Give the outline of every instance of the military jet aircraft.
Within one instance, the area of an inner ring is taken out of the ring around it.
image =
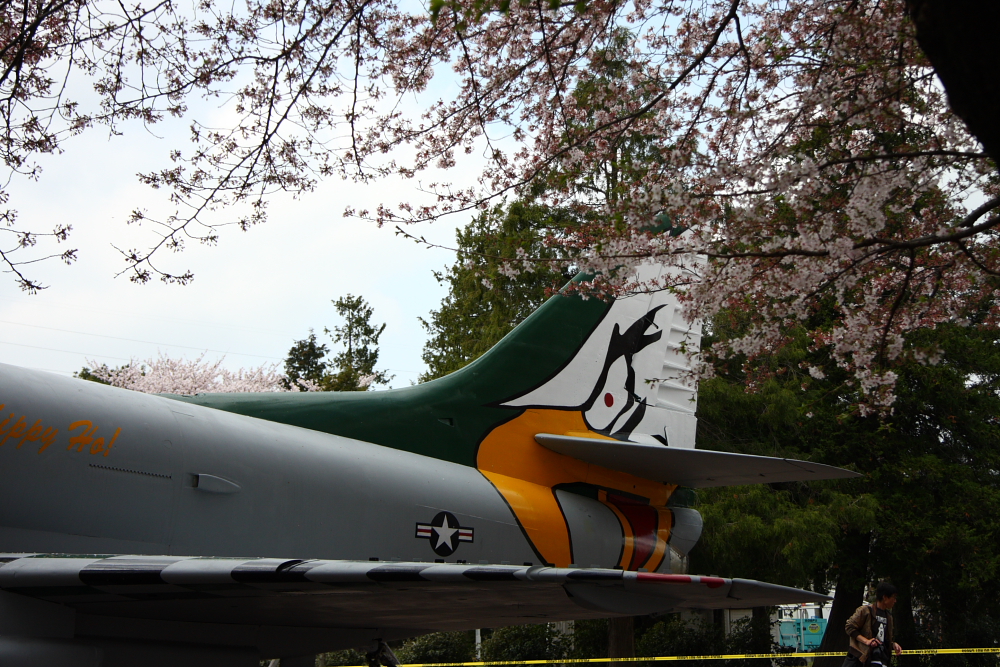
[[[5,365],[0,366],[0,552],[0,665],[7,667],[256,666],[261,659],[280,657],[285,667],[309,664],[316,652],[365,646],[373,662],[387,659],[384,642],[436,631],[697,609],[740,608],[823,599],[814,593],[754,581],[687,574],[685,558],[700,536],[702,519],[690,503],[689,489],[719,485],[843,478],[855,473],[809,462],[695,450],[695,390],[684,349],[698,349],[700,330],[684,321],[676,298],[664,291],[605,300],[558,293],[479,360],[446,377],[417,386],[377,392],[153,396]]]

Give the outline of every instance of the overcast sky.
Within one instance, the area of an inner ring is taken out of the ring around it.
[[[33,297],[21,291],[7,273],[0,277],[0,362],[70,375],[92,360],[113,365],[152,357],[161,351],[173,357],[225,357],[227,366],[237,368],[282,361],[294,341],[338,323],[331,300],[348,293],[364,296],[375,309],[374,321],[388,324],[381,342],[380,366],[397,375],[392,386],[409,385],[424,368],[420,355],[426,336],[417,319],[437,307],[445,293],[430,273],[455,261],[450,251],[424,249],[373,224],[341,217],[346,204],[369,208],[417,186],[416,181],[361,186],[330,179],[298,202],[285,197],[272,199],[269,222],[246,233],[225,229],[216,248],[193,245],[179,255],[164,253],[159,260],[168,271],[192,270],[197,278],[187,287],[160,284],[136,285],[114,274],[126,266],[111,243],[124,247],[145,246],[152,238],[146,230],[127,227],[124,223],[133,207],[149,203],[155,209],[158,195],[136,181],[135,173],[164,163],[170,143],[139,128],[113,139],[99,129],[67,141],[65,154],[43,158],[44,173],[38,182],[16,180],[9,189],[22,220],[43,221],[31,227],[48,229],[67,221],[75,227],[67,246],[80,249],[79,261],[68,267],[56,261],[26,267],[28,275],[50,286]],[[414,230],[435,241],[453,246],[456,225],[468,222],[469,215]]]

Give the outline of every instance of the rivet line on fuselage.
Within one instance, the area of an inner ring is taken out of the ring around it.
[[[90,463],[90,467],[108,470],[142,475],[168,479],[172,479],[171,475],[122,468]]]

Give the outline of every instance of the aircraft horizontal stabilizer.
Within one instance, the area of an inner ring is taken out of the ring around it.
[[[548,449],[592,464],[634,475],[646,479],[696,488],[749,484],[855,478],[861,474],[840,468],[807,461],[665,446],[591,438],[539,433],[534,437],[537,442]]]
[[[169,635],[186,628],[196,637],[233,637],[233,641],[248,641],[233,627],[307,627],[316,630],[375,629],[386,637],[404,637],[426,632],[694,609],[743,608],[827,600],[826,595],[748,580],[650,573],[594,568],[310,560],[193,558],[141,556],[99,557],[0,554],[0,589],[75,609],[77,634],[97,638],[112,631],[117,639],[129,639],[129,632],[155,639],[159,623]],[[334,633],[321,650],[349,647],[354,638]],[[213,634],[211,627],[230,629]]]

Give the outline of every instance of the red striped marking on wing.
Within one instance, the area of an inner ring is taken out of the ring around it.
[[[640,581],[657,581],[663,583],[701,583],[712,589],[720,587],[726,584],[726,580],[722,578],[716,577],[664,574],[638,572],[636,578]]]

